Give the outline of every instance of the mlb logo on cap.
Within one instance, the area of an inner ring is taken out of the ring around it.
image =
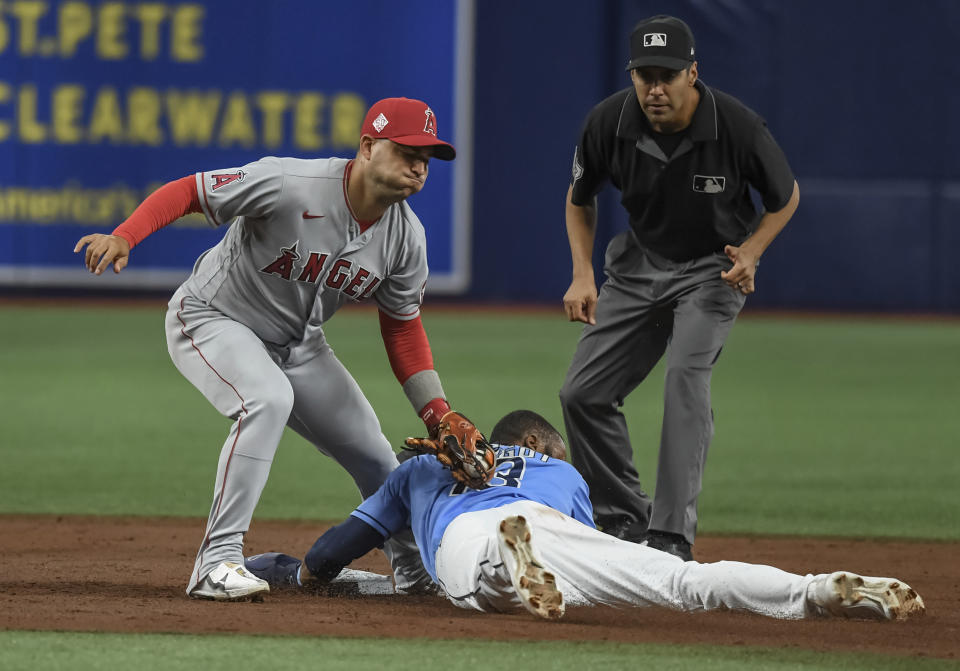
[[[695,43],[693,35],[686,23],[675,17],[664,15],[658,15],[641,21],[635,26],[630,39],[630,59],[627,65],[627,71],[644,67],[659,67],[675,70],[685,70],[693,63],[695,55]]]
[[[667,37],[665,33],[648,33],[643,35],[643,41],[644,47],[658,46],[663,47],[667,46]]]

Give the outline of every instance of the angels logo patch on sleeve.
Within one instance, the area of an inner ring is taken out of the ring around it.
[[[212,183],[211,190],[216,190],[220,188],[236,181],[242,182],[246,174],[242,170],[238,170],[233,173],[223,173],[211,174],[210,176],[213,181]]]

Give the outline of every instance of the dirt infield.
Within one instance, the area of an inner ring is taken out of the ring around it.
[[[369,596],[349,599],[275,590],[261,603],[219,603],[191,600],[182,592],[203,527],[203,520],[175,519],[33,516],[0,516],[0,628],[10,630],[283,634],[288,635],[409,637],[413,621],[419,636],[429,631],[448,638],[532,639],[772,646],[821,650],[868,651],[900,655],[960,659],[960,543],[900,543],[872,540],[703,537],[694,548],[699,561],[733,559],[773,565],[795,572],[826,572],[843,568],[871,575],[895,575],[908,581],[926,600],[927,616],[913,621],[889,623],[828,620],[784,622],[733,612],[684,614],[655,609],[571,608],[559,623],[540,622],[527,614],[493,615],[459,610],[444,600],[430,597]],[[281,550],[302,553],[324,528],[315,523],[255,522],[247,538],[247,553]],[[353,567],[387,574],[388,563],[378,551],[354,563]]]

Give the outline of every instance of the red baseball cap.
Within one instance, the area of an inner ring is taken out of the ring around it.
[[[364,119],[361,134],[370,136],[377,139],[389,139],[399,144],[418,147],[434,147],[434,157],[444,160],[453,160],[456,155],[454,147],[438,138],[436,116],[427,104],[419,100],[400,97],[382,99],[371,106]]]

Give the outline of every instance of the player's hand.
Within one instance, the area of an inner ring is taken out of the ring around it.
[[[591,277],[586,279],[574,279],[563,298],[564,308],[569,321],[578,321],[590,324],[596,324],[595,313],[598,296],[595,283]]]
[[[80,252],[86,245],[85,260],[85,265],[93,274],[100,275],[112,262],[115,273],[119,273],[127,264],[129,259],[130,246],[127,240],[119,236],[99,234],[91,234],[81,238],[75,246],[74,253]]]
[[[733,289],[747,295],[755,291],[754,281],[757,263],[759,259],[746,248],[729,245],[725,245],[724,252],[735,265],[728,271],[721,271],[721,279]]]

